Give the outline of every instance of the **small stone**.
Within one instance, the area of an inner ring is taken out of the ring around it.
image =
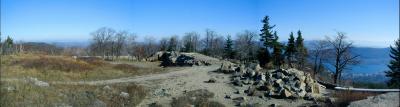
[[[129,98],[129,93],[123,92],[121,92],[119,96],[123,97],[124,98]]]
[[[289,90],[285,89],[281,92],[281,97],[286,98],[290,97],[291,95],[292,97],[292,94]]]
[[[243,102],[246,101],[246,97],[235,97],[237,98],[234,98],[231,100]]]
[[[243,85],[241,81],[239,80],[241,79],[234,79],[233,83],[234,85],[242,87]]]
[[[211,78],[206,82],[209,83],[216,83],[217,80],[215,78]]]
[[[249,86],[247,90],[246,91],[247,94],[249,95],[253,95],[256,90],[256,88],[252,86]]]
[[[226,95],[225,98],[227,99],[231,99],[231,95]]]
[[[103,87],[103,90],[108,90],[106,91],[111,90],[111,87],[107,85]]]
[[[240,90],[237,90],[233,93],[237,94],[240,94]]]
[[[314,100],[314,98],[311,93],[306,93],[304,97],[305,100]]]
[[[279,107],[281,105],[277,104],[272,104],[268,107]]]

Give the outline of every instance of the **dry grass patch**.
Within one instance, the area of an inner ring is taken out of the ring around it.
[[[144,99],[147,94],[146,88],[132,83],[120,84],[116,84],[108,86],[99,86],[77,85],[50,85],[50,87],[39,87],[28,83],[22,82],[15,82],[2,82],[1,88],[0,107],[23,107],[27,106],[44,107],[68,106],[79,107],[96,106],[96,104],[104,104],[108,107],[132,107],[136,106]],[[121,96],[121,93],[127,93],[128,96]]]
[[[48,81],[69,81],[92,80],[99,80],[119,78],[126,77],[142,75],[155,73],[159,73],[166,70],[159,67],[152,66],[153,63],[141,63],[137,66],[135,64],[139,62],[125,62],[117,64],[113,64],[114,62],[106,62],[99,58],[93,57],[77,58],[75,59],[71,57],[63,56],[50,56],[46,55],[24,54],[18,54],[16,55],[8,55],[2,57],[2,70],[1,75],[6,78],[23,78],[28,76],[37,78],[41,80]]]
[[[88,63],[92,65],[98,66],[102,66],[107,65],[109,64],[100,58],[96,57],[80,57],[76,59],[82,61],[83,61]]]
[[[209,101],[208,99],[214,97],[214,93],[210,92],[207,90],[203,89],[199,89],[199,90],[190,91],[188,92],[183,96],[177,98],[173,98],[172,103],[171,101],[171,106],[174,107],[189,107],[193,105],[196,107],[225,107],[224,105],[218,102],[213,101]]]
[[[69,72],[75,71],[78,72],[93,70],[95,66],[90,64],[83,61],[77,60],[71,59],[73,58],[69,58],[58,56],[38,56],[40,57],[26,58],[15,61],[15,64],[18,64],[25,68],[28,68],[33,69],[31,68],[42,70],[57,70]]]
[[[116,66],[115,64],[113,68],[119,70],[126,72],[138,71],[139,69],[139,68],[133,65],[127,64],[117,64]]]
[[[334,106],[341,107],[349,105],[350,103],[351,102],[359,100],[367,99],[368,96],[375,96],[380,94],[378,93],[364,92],[360,92],[344,91],[338,91],[334,93],[333,96],[334,97],[336,98],[335,102],[333,102],[334,104]]]

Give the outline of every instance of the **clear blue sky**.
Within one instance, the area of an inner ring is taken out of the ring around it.
[[[62,40],[67,41],[86,40],[90,39],[90,33],[101,27],[109,27],[119,30],[126,30],[136,33],[141,38],[147,36],[151,36],[157,38],[170,36],[175,34],[180,35],[184,34],[185,32],[196,31],[202,34],[206,28],[212,29],[223,35],[233,35],[244,30],[259,31],[262,25],[261,20],[266,14],[271,17],[271,23],[276,25],[276,29],[282,41],[286,40],[291,31],[302,30],[306,40],[320,39],[327,35],[334,35],[336,31],[346,32],[350,39],[354,41],[356,45],[363,46],[385,47],[391,44],[399,35],[399,0],[287,0],[1,0],[1,33],[6,36],[10,35],[18,40],[31,41],[41,41]]]

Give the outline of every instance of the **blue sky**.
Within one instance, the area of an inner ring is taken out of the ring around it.
[[[244,30],[259,31],[262,25],[261,20],[266,14],[271,17],[270,23],[276,24],[276,29],[282,41],[286,40],[291,31],[302,30],[306,40],[322,39],[325,36],[334,36],[336,31],[346,32],[350,40],[354,41],[356,45],[361,46],[386,47],[391,44],[399,35],[399,0],[1,0],[1,29],[2,35],[11,36],[18,40],[29,41],[68,41],[89,40],[91,36],[89,34],[97,29],[101,27],[109,27],[119,30],[125,30],[136,33],[141,38],[152,36],[156,38],[171,36],[175,34],[182,35],[186,32],[196,31],[203,34],[206,28],[212,29],[223,35],[234,35]]]

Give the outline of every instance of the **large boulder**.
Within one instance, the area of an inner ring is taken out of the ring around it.
[[[193,66],[194,64],[194,58],[186,55],[179,55],[176,59],[175,63],[179,66]]]
[[[227,73],[234,73],[236,69],[237,68],[235,64],[228,62],[223,62],[221,65],[220,69],[219,70],[220,72]]]

